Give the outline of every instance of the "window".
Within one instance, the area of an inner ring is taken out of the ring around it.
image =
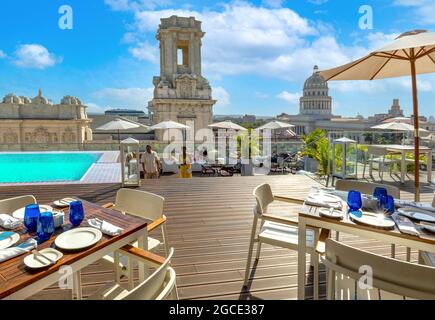
[[[183,50],[182,48],[178,48],[177,51],[177,63],[178,65],[182,65],[183,63]]]

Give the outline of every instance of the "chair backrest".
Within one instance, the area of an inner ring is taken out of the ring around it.
[[[388,154],[387,149],[383,147],[375,146],[367,146],[367,153],[371,155],[378,156],[384,156]]]
[[[262,184],[254,189],[253,195],[255,196],[257,204],[256,209],[256,213],[261,214],[267,213],[267,211],[268,205],[274,201],[274,197],[271,188],[269,184]]]
[[[171,248],[170,252],[164,263],[148,277],[145,281],[140,284],[135,288],[119,298],[125,300],[161,300],[167,297],[171,293],[174,288],[176,284],[176,274],[173,268],[170,267],[170,261],[172,257],[174,252],[174,248]]]
[[[144,191],[124,188],[118,191],[117,194],[114,209],[128,214],[145,218],[151,220],[155,220],[161,217],[163,213],[164,198],[158,195]]]
[[[326,239],[326,245],[325,264],[329,271],[332,270],[338,274],[338,280],[341,276],[348,277],[354,281],[359,281],[363,275],[359,272],[361,267],[370,268],[372,271],[373,287],[399,297],[403,296],[416,299],[435,299],[435,268],[411,263],[404,261],[381,256],[354,248],[343,244],[331,239]],[[362,289],[357,284],[355,287],[355,297],[365,297],[367,289]]]
[[[345,191],[354,190],[359,191],[364,194],[372,195],[376,187],[382,187],[386,189],[388,194],[392,196],[397,199],[400,199],[400,189],[397,187],[388,185],[372,183],[365,182],[352,180],[337,180],[336,185],[337,190]]]
[[[36,200],[34,196],[30,195],[26,195],[24,196],[20,196],[12,198],[1,200],[0,201],[0,214],[4,213],[9,214],[16,210],[26,206],[30,204],[35,204]]]

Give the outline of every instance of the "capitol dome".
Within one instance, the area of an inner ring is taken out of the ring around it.
[[[332,116],[332,99],[329,95],[329,90],[327,81],[320,75],[319,69],[317,65],[313,69],[313,74],[305,81],[303,91],[303,96],[300,100],[300,115],[327,116]]]
[[[324,78],[320,75],[318,66],[316,64],[313,69],[313,75],[308,78],[305,82],[304,87],[304,89],[328,89],[328,85]]]

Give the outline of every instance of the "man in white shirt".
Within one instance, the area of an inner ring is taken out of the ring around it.
[[[144,174],[145,179],[155,179],[159,177],[160,165],[160,160],[156,152],[152,150],[151,146],[147,144],[146,149],[146,151],[142,154],[141,158],[141,162],[143,166]]]

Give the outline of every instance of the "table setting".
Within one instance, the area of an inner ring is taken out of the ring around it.
[[[387,193],[386,189],[378,186],[374,191],[373,195],[365,195],[355,190],[345,191],[341,191],[330,188],[313,188],[304,203],[311,206],[319,207],[319,215],[323,218],[341,220],[345,219],[355,223],[375,228],[387,230],[397,229],[402,233],[419,237],[422,233],[427,234],[435,234],[435,208],[429,206],[431,205],[395,199]]]
[[[87,216],[82,201],[74,198],[65,198],[54,201],[52,205],[38,204],[29,204],[10,213],[0,213],[0,263],[4,262],[19,256],[24,255],[23,263],[29,271],[38,270],[49,267],[55,264],[66,254],[87,249],[97,244],[104,236],[113,237],[122,234],[124,229],[91,214]],[[38,246],[50,240],[55,237],[54,242],[48,247],[38,250]],[[64,220],[67,216],[68,223]]]

